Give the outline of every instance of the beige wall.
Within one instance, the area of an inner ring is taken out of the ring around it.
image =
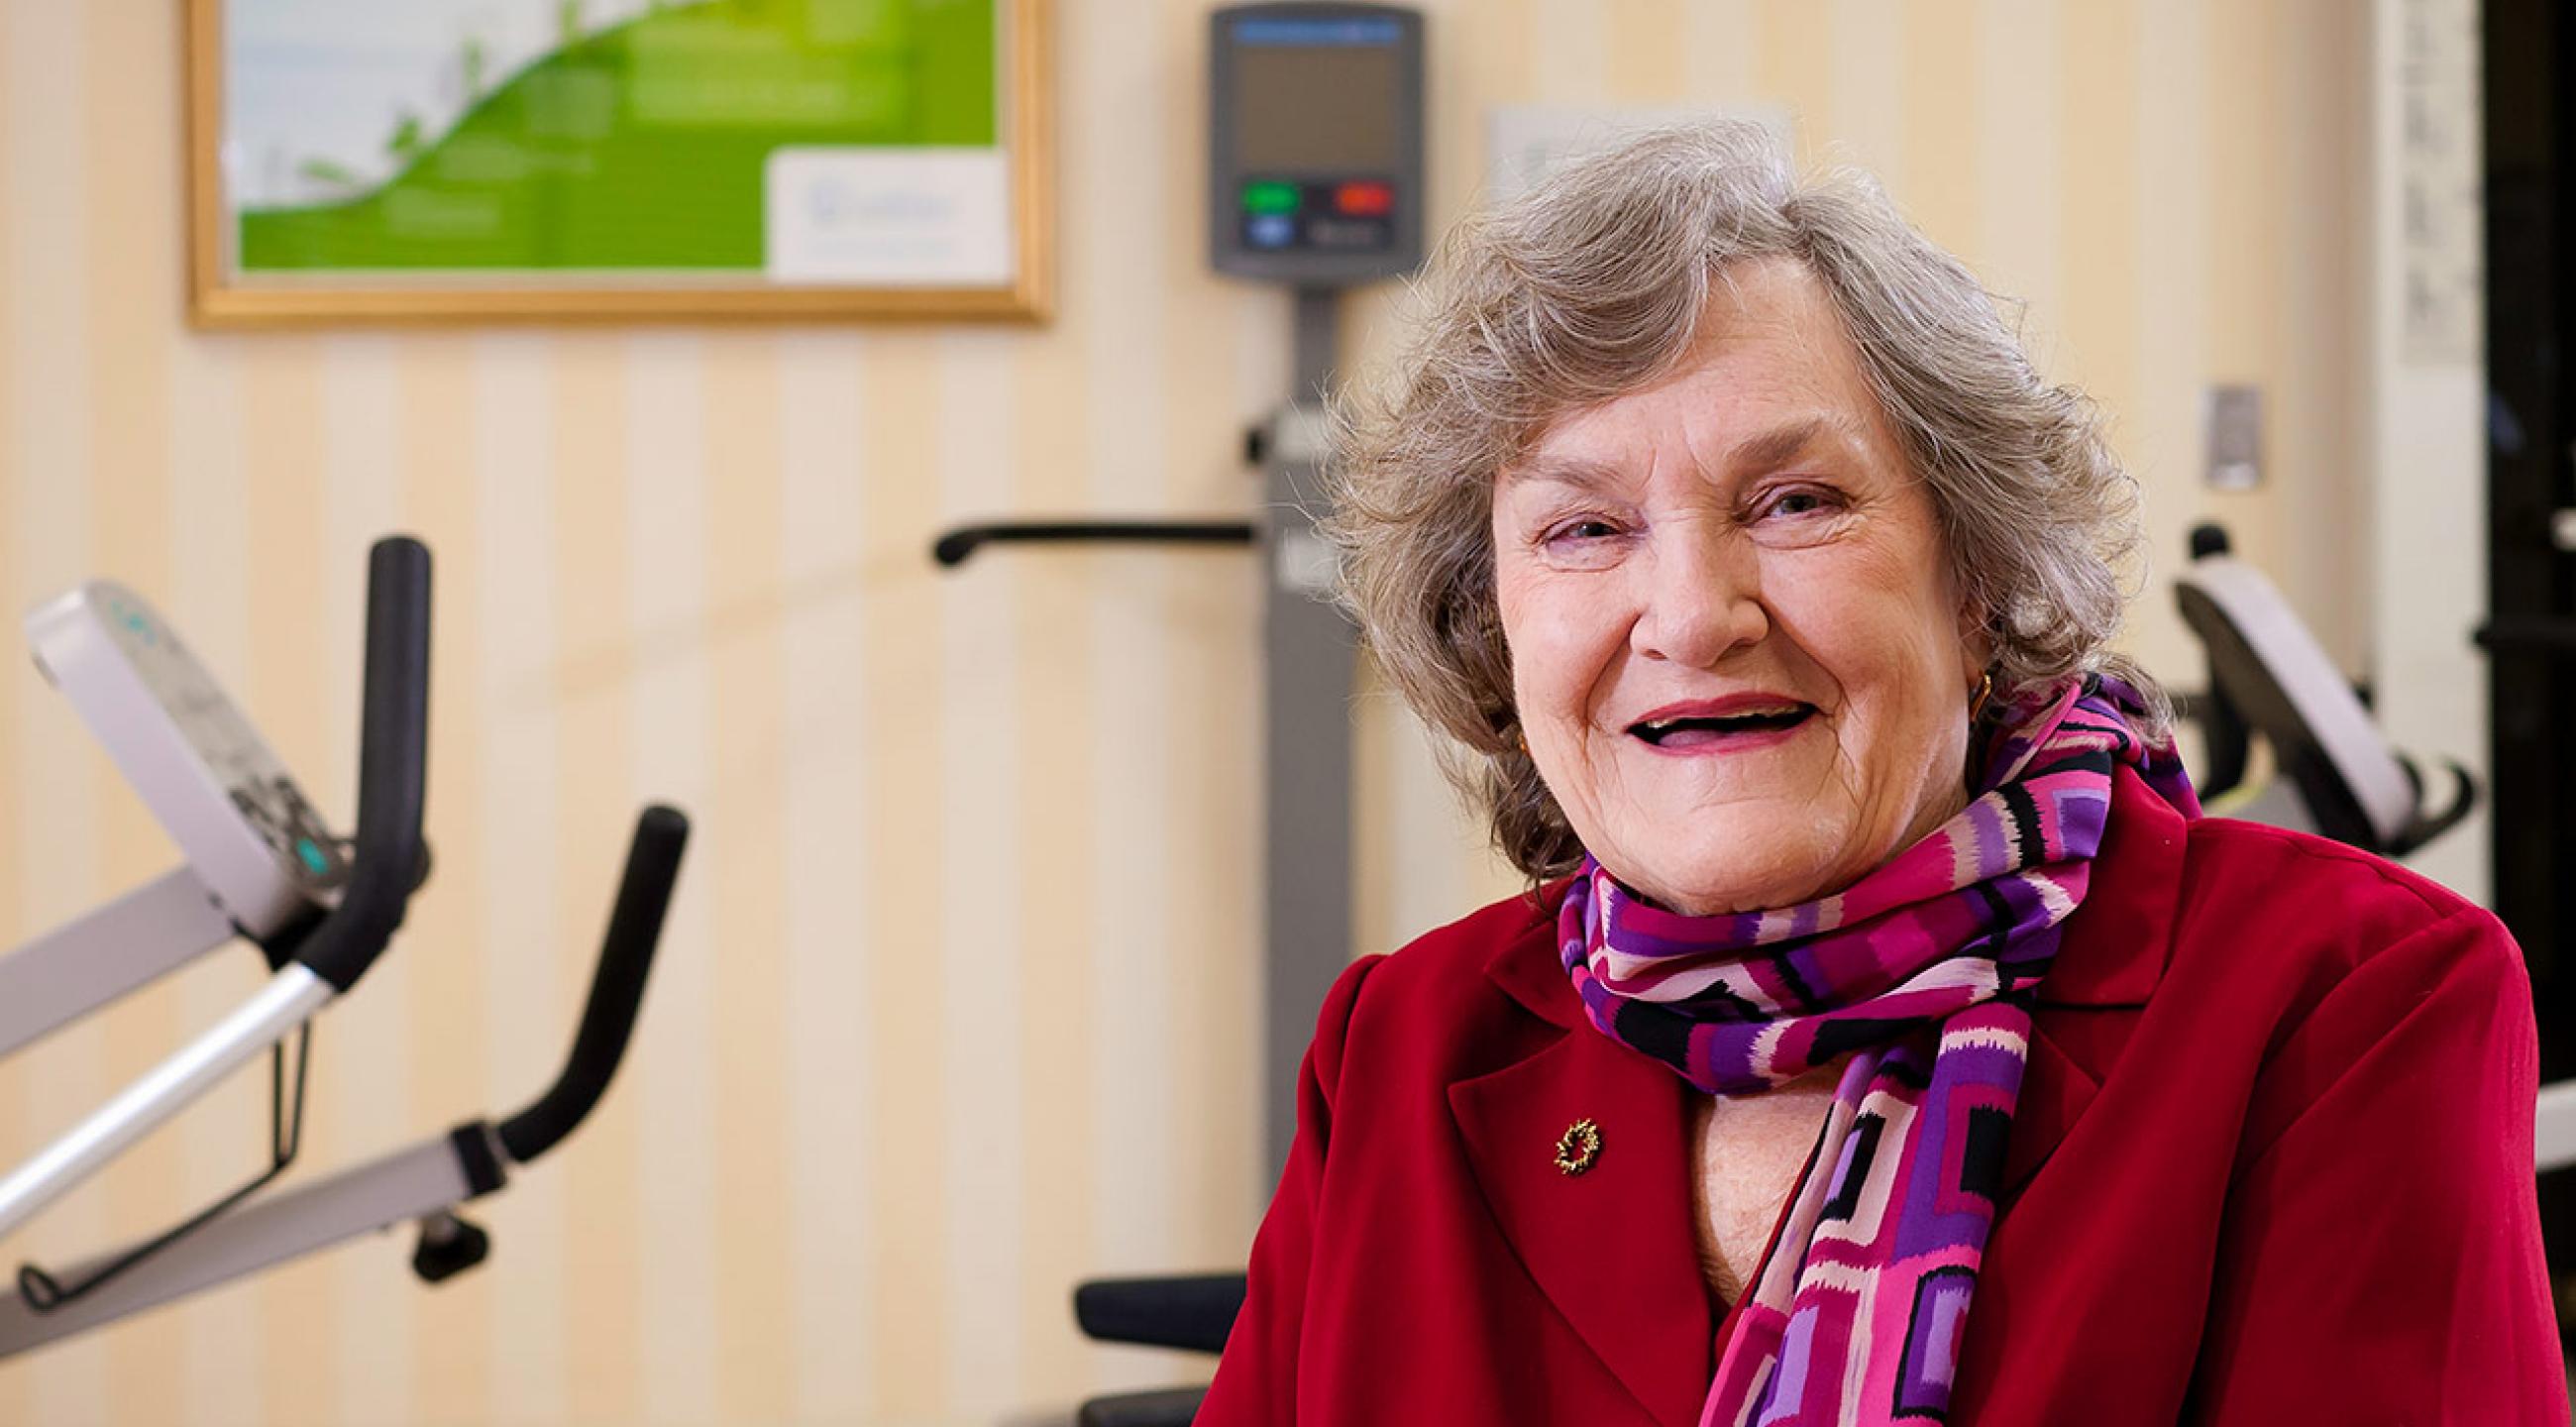
[[[943,521],[1008,511],[1236,512],[1253,499],[1237,435],[1285,386],[1285,298],[1207,275],[1199,229],[1202,5],[1070,0],[1059,8],[1062,315],[1045,330],[608,330],[202,337],[180,324],[176,9],[172,0],[0,0],[0,595],[20,607],[91,572],[116,574],[168,609],[328,807],[347,807],[362,545],[383,529],[419,531],[441,561],[432,822],[440,869],[398,953],[320,1028],[310,1164],[342,1162],[519,1099],[559,1055],[632,808],[653,796],[686,804],[701,830],[628,1076],[598,1122],[489,1208],[494,1261],[436,1292],[411,1283],[394,1238],[0,1369],[0,1420],[36,1422],[979,1422],[1187,1367],[1075,1341],[1063,1293],[1079,1274],[1214,1265],[1240,1255],[1260,1201],[1253,1075],[1258,776],[1254,573],[1240,555],[1010,553],[941,579],[923,552]],[[2348,230],[2355,219],[2359,14],[2339,0],[1743,0],[1433,5],[1436,199],[1444,217],[1471,199],[1493,103],[1784,103],[1814,153],[1839,144],[2029,309],[2045,364],[2099,394],[2146,486],[2158,560],[2199,512],[2222,514],[2349,660],[2363,647]],[[0,930],[29,933],[163,868],[173,855],[39,679],[19,665],[0,694]],[[1380,698],[1363,731],[1362,944],[1381,948],[1506,886],[1450,809],[1418,740]],[[256,980],[240,953],[0,1066],[0,1152],[21,1155]],[[41,1260],[171,1218],[255,1168],[264,1089],[253,1075],[6,1248]],[[2198,394],[2220,378],[2263,382],[2274,418],[2270,487],[2220,498],[2196,487]],[[2159,584],[2141,604],[2136,646],[2182,685],[2199,679]],[[1389,304],[1355,304],[1360,346],[1385,350]]]

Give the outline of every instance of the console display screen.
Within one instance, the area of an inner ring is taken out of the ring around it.
[[[1238,24],[1233,69],[1233,130],[1237,162],[1245,171],[1386,173],[1399,165],[1398,139],[1405,126],[1400,108],[1403,80],[1393,26],[1370,21],[1300,22],[1273,20]]]

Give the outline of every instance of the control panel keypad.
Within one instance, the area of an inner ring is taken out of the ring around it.
[[[1377,177],[1355,176],[1322,179],[1273,177],[1249,179],[1239,188],[1238,203],[1244,245],[1254,250],[1277,252],[1382,252],[1394,247],[1398,196],[1393,182]]]
[[[305,886],[320,889],[336,887],[346,880],[348,865],[340,842],[290,779],[280,776],[236,784],[227,790],[234,807]]]

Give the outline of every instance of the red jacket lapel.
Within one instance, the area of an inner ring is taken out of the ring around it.
[[[2038,989],[2029,1062],[2007,1145],[2005,1183],[2007,1205],[2073,1128],[2110,1073],[2137,1013],[2152,996],[2170,956],[2188,825],[2131,770],[2124,765],[2117,770],[2110,815],[2083,902],[2068,920],[2058,955]]]
[[[1514,1254],[1565,1321],[1648,1413],[1673,1427],[1695,1424],[1710,1379],[1713,1332],[1707,1294],[1695,1259],[1687,1193],[1685,1085],[1668,1069],[1586,1028],[1564,1033],[1538,1052],[1505,1068],[1449,1085],[1448,1099],[1483,1196]],[[1598,1126],[1598,1150],[1589,1169],[1568,1175],[1553,1162],[1558,1143],[1574,1123],[1585,1118]]]

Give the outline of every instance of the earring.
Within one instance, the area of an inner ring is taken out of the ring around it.
[[[1982,674],[1980,685],[1972,699],[1969,715],[1972,722],[1982,717],[1992,697],[1994,685],[1993,673],[1989,670]]]

